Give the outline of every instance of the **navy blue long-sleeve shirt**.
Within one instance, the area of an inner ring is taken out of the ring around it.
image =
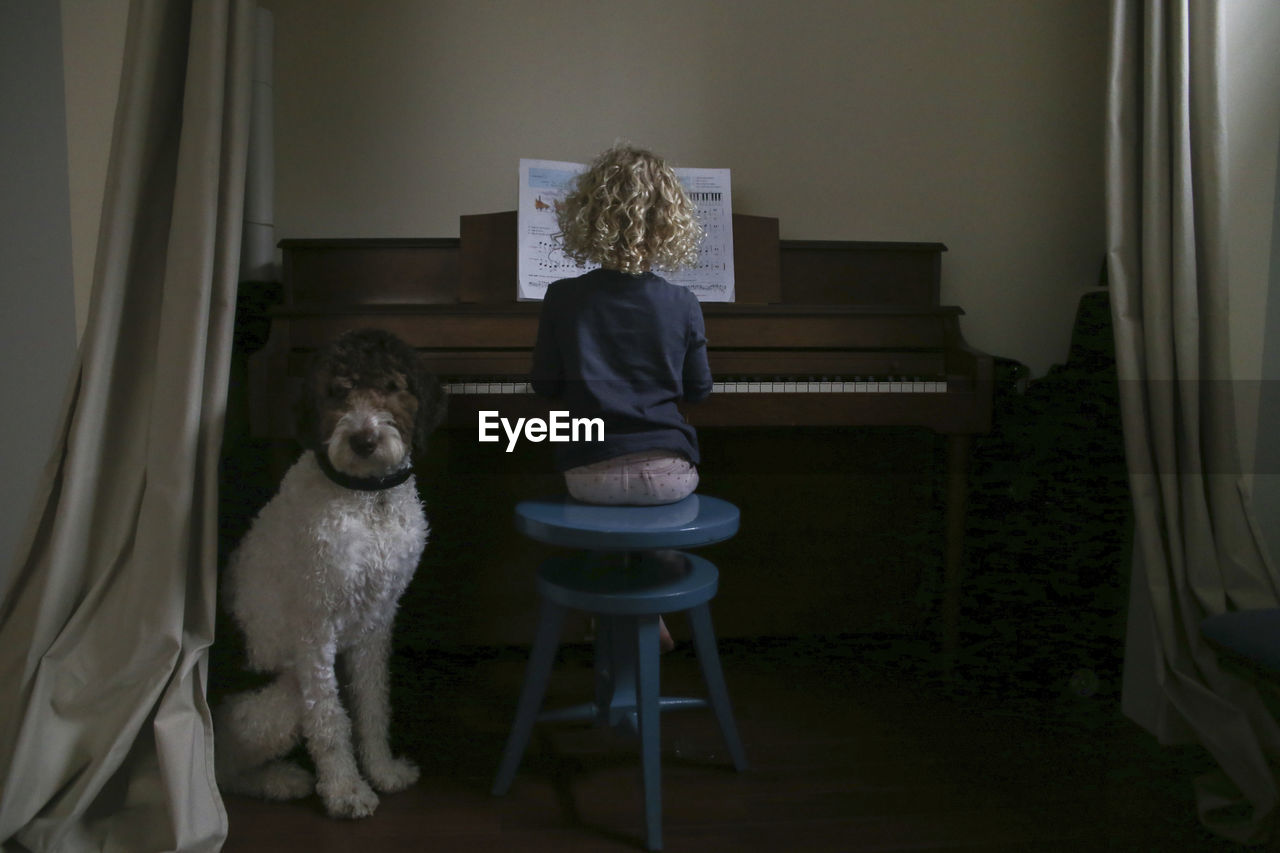
[[[599,268],[581,276],[552,283],[544,295],[530,381],[536,393],[551,398],[574,418],[603,418],[604,442],[558,443],[555,464],[560,471],[638,451],[662,449],[684,453],[695,465],[700,459],[696,433],[677,409],[677,401],[699,401],[711,393],[712,379],[707,359],[705,329],[700,304],[691,292],[651,273],[635,275]]]

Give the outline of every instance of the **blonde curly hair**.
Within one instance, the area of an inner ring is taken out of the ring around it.
[[[704,230],[696,219],[695,208],[670,166],[652,152],[619,143],[599,155],[587,171],[578,176],[569,195],[557,207],[558,239],[566,255],[580,265],[591,263],[633,274],[656,269],[672,270],[692,265],[697,259]]]

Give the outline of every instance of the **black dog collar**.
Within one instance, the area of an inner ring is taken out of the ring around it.
[[[321,470],[330,481],[344,488],[361,491],[380,491],[392,488],[400,485],[407,481],[412,474],[412,466],[407,466],[384,477],[356,477],[341,472],[333,467],[325,452],[321,450],[315,452],[315,458]]]

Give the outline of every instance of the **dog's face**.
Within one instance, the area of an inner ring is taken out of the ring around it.
[[[317,356],[307,380],[299,434],[304,444],[319,453],[325,453],[336,470],[355,477],[381,477],[409,465],[414,448],[419,448],[444,415],[444,395],[436,378],[425,372],[417,352],[389,333],[375,330],[362,330],[344,334]]]
[[[319,434],[326,437],[324,447],[330,461],[337,470],[355,476],[382,476],[403,466],[412,448],[413,425],[417,417],[418,401],[407,391],[407,381],[403,374],[394,372],[378,378],[376,384],[361,376],[335,375],[330,377],[317,413]]]

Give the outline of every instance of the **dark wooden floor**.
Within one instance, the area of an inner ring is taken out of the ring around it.
[[[740,775],[730,769],[709,711],[673,711],[662,718],[665,849],[669,851],[1078,851],[1208,851],[1237,849],[1210,837],[1196,823],[1190,779],[1206,766],[1199,753],[1164,748],[1118,713],[1113,674],[1103,673],[1099,690],[1082,696],[1068,685],[1008,683],[962,666],[948,678],[910,637],[724,642],[721,654],[752,769]],[[374,817],[358,821],[335,821],[325,817],[316,798],[281,805],[228,796],[229,853],[277,851],[601,851],[642,849],[639,779],[634,744],[614,732],[564,724],[540,726],[510,794],[496,799],[488,791],[524,669],[523,649],[485,649],[396,660],[396,745],[423,766],[423,779],[407,792],[384,797]],[[591,691],[586,647],[563,648],[547,705],[578,702]],[[696,660],[686,642],[663,659],[663,694],[701,695]]]

